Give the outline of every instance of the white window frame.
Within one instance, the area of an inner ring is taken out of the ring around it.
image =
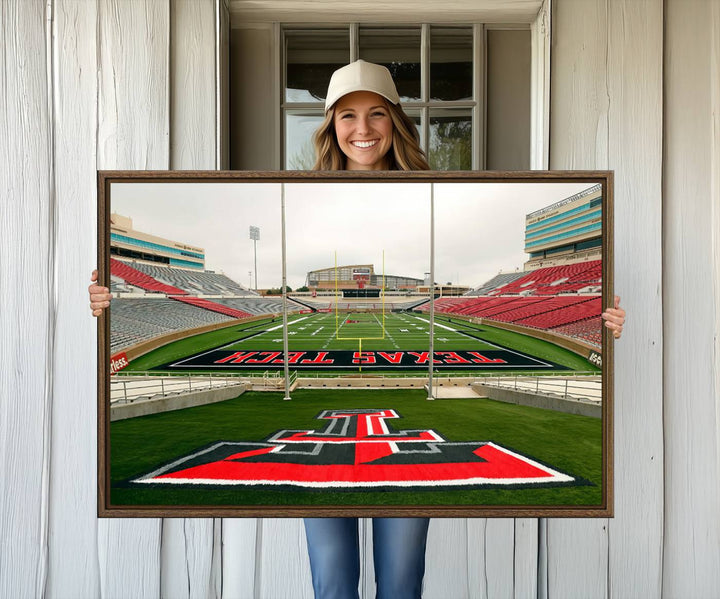
[[[531,133],[530,168],[545,170],[549,167],[550,84],[551,0],[543,0],[534,20],[527,22],[531,32]],[[260,13],[250,20],[272,23],[275,73],[273,95],[273,103],[278,130],[274,131],[274,161],[276,169],[281,169],[284,162],[284,138],[285,134],[283,84],[284,53],[280,20],[273,18],[272,9],[266,14]],[[485,78],[483,69],[483,77],[475,77],[473,88],[474,97],[483,99],[474,107],[473,122],[473,169],[484,169],[485,157],[482,150],[485,146]],[[474,60],[485,62],[484,55],[486,28],[475,22],[474,28],[483,27],[483,44],[474,39]],[[234,4],[231,0],[231,20],[241,20],[248,17],[240,10],[233,10]],[[298,27],[306,24],[295,22],[284,15],[288,27]],[[341,22],[333,22],[331,17],[325,26],[330,27],[345,24]],[[353,49],[358,46],[351,39],[351,60]],[[351,27],[350,35],[357,35],[357,25],[354,32]],[[460,21],[453,24],[468,25],[468,22]]]
[[[410,115],[420,113],[421,145],[427,152],[430,129],[430,110],[440,108],[461,108],[470,111],[472,126],[472,159],[471,166],[472,170],[480,170],[484,168],[485,162],[484,150],[485,146],[485,57],[486,37],[484,24],[453,23],[423,24],[411,23],[373,24],[360,23],[345,24],[334,23],[330,24],[290,24],[280,27],[280,37],[278,45],[280,55],[280,70],[276,79],[280,82],[279,110],[281,127],[280,136],[280,164],[284,165],[286,160],[285,151],[285,117],[288,110],[312,110],[318,108],[319,103],[286,102],[284,94],[286,87],[286,74],[285,35],[286,31],[335,29],[349,27],[350,61],[357,60],[359,51],[359,34],[360,26],[381,29],[386,28],[419,27],[421,35],[421,101],[406,102],[403,106]],[[463,27],[472,30],[473,46],[473,100],[433,101],[429,100],[430,35],[432,26],[445,27]]]

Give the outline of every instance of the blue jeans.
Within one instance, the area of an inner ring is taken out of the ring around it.
[[[373,518],[373,550],[377,599],[420,599],[425,563],[425,553],[429,518]],[[359,599],[358,589],[360,568],[358,524],[358,518],[305,518],[305,526],[315,599]]]

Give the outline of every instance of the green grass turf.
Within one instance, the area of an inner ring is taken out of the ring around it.
[[[426,401],[423,390],[297,390],[292,395],[292,401],[282,401],[283,394],[251,392],[225,402],[115,422],[111,423],[111,505],[319,505],[538,505],[598,506],[601,501],[601,420],[481,399],[462,399]],[[121,486],[123,481],[143,475],[162,465],[215,441],[260,441],[279,429],[316,429],[323,425],[315,418],[322,410],[335,408],[393,408],[402,416],[391,423],[398,430],[432,428],[449,441],[491,441],[592,483],[584,486],[544,488],[484,489],[475,490],[342,491],[290,489],[153,487],[140,489]]]
[[[427,350],[429,343],[429,322],[427,316],[413,313],[354,313],[346,314],[324,313],[308,315],[294,315],[289,318],[289,350],[319,351],[324,350],[359,350],[362,343],[362,350]],[[494,348],[498,345],[516,350],[542,360],[547,360],[575,371],[599,371],[584,358],[554,344],[525,335],[484,325],[479,326],[437,315],[434,339],[435,350],[485,350]],[[278,318],[272,323],[270,319],[237,325],[172,342],[132,361],[126,371],[146,371],[213,348],[223,347],[229,350],[282,350],[282,329],[278,328],[282,321]],[[186,369],[183,374],[203,371]],[[261,330],[266,331],[259,335],[253,334]],[[510,374],[510,370],[504,370],[502,374]],[[463,330],[474,337],[462,334]],[[209,371],[217,373],[217,368]],[[511,372],[524,372],[519,369]]]

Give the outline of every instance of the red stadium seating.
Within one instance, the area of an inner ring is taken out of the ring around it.
[[[537,315],[515,321],[516,324],[545,329],[551,329],[563,325],[599,316],[602,311],[602,304],[600,296],[559,309],[556,309]]]
[[[602,264],[600,260],[538,269],[490,291],[484,296],[441,298],[435,301],[435,310],[439,312],[483,318],[553,331],[588,341],[597,345],[601,344],[601,300],[599,296],[602,283]],[[429,303],[418,309],[425,312],[429,311]]]
[[[548,296],[544,297],[531,298],[537,301],[527,302],[523,305],[520,305],[509,310],[495,315],[489,315],[489,317],[500,321],[512,323],[524,324],[526,319],[531,318],[554,311],[561,310],[581,302],[587,301],[588,298],[584,296]]]
[[[129,284],[147,291],[157,293],[163,293],[169,295],[186,295],[187,292],[176,287],[164,284],[121,261],[110,258],[111,274],[123,279]]]
[[[582,339],[600,347],[602,340],[602,318],[596,317],[556,327],[552,330],[561,334]]]
[[[530,294],[555,295],[568,291],[576,291],[584,287],[601,285],[602,264],[600,260],[591,261],[538,269],[508,284],[493,290],[489,295],[510,295],[530,292]]]

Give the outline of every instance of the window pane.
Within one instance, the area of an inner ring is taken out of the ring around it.
[[[286,47],[286,79],[285,102],[305,102],[324,101],[332,72],[350,61],[349,29],[335,29],[333,30],[299,31],[287,31],[285,39]]]
[[[472,68],[473,52],[473,41],[472,28],[448,28],[432,27],[430,38],[430,100],[450,101],[457,100],[471,100],[473,96],[473,72]]]
[[[359,57],[364,60],[386,66],[390,71],[392,75],[402,102],[421,100],[421,54],[420,49],[421,31],[419,27],[410,28],[379,29],[367,28],[359,28]]]
[[[404,108],[404,111],[410,118],[414,123],[419,136],[420,142],[420,147],[425,148],[426,146],[423,134],[423,130],[421,124],[421,115],[419,109],[411,109]]]
[[[472,139],[471,112],[466,109],[455,110],[451,109],[436,109],[430,111],[430,119],[429,123],[430,139],[428,156],[430,165],[433,170],[470,170],[472,166]]]
[[[322,122],[324,117],[323,113],[301,112],[286,113],[285,126],[285,170],[312,170],[315,160],[315,154],[312,139],[312,135]]]

